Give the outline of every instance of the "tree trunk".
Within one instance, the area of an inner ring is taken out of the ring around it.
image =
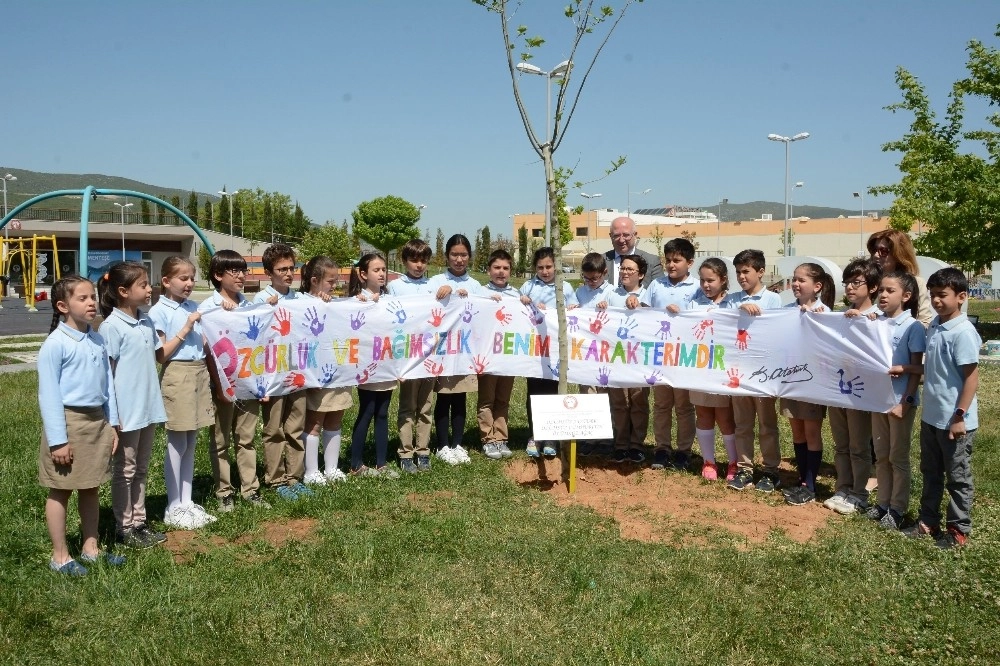
[[[562,251],[561,230],[558,219],[556,183],[555,179],[551,148],[550,144],[546,143],[542,147],[542,154],[547,186],[549,203],[550,233],[554,255],[555,271],[555,289],[558,329],[559,358],[558,363],[559,372],[558,383],[558,394],[567,394],[568,357],[567,320],[565,299],[563,290],[564,276],[562,269]]]

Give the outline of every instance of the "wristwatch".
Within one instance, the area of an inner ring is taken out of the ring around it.
[[[915,396],[911,395],[908,395],[904,397],[904,402],[909,405],[911,405],[911,406],[916,404],[916,400]]]
[[[967,411],[961,408],[957,408],[954,413],[954,417],[961,420],[964,420],[966,412]]]

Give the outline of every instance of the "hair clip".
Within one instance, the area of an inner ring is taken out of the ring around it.
[[[103,280],[108,281],[109,281],[110,277],[109,278],[109,273],[106,272],[103,276]]]

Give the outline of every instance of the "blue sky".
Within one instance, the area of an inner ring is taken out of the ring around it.
[[[315,222],[348,218],[358,202],[391,193],[427,206],[420,226],[469,233],[485,225],[509,235],[511,214],[544,209],[543,170],[528,143],[515,108],[497,20],[469,0],[386,0],[322,2],[39,2],[7,3],[0,13],[6,57],[0,70],[4,100],[0,126],[0,164],[39,171],[108,174],[204,192],[257,186],[291,194]],[[904,134],[911,118],[882,109],[899,98],[893,74],[900,64],[922,79],[936,108],[943,111],[951,83],[965,74],[965,46],[971,38],[995,45],[996,2],[975,2],[723,2],[647,0],[631,10],[597,62],[556,163],[577,166],[576,179],[596,178],[615,156],[627,155],[627,166],[583,191],[604,193],[599,205],[625,209],[627,192],[653,188],[645,197],[633,197],[633,206],[708,205],[726,196],[731,202],[783,199],[784,149],[765,135],[810,132],[812,138],[791,145],[791,180],[806,182],[795,203],[858,208],[851,191],[898,180],[898,155],[881,152],[881,144]],[[559,0],[527,0],[518,21],[549,40],[534,62],[547,69],[567,57],[570,31]],[[525,76],[520,84],[535,125],[544,125],[545,93],[543,77]],[[866,197],[865,209],[883,208],[889,200]],[[972,104],[966,117],[982,119],[984,110]],[[587,203],[573,190],[570,204]]]

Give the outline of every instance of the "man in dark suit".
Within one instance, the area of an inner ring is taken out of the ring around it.
[[[610,235],[614,248],[604,254],[608,264],[609,274],[608,278],[610,283],[617,286],[619,282],[618,269],[620,265],[621,257],[636,254],[641,256],[647,261],[648,269],[642,283],[642,287],[647,287],[655,280],[664,274],[659,256],[637,249],[638,235],[635,223],[632,219],[626,216],[616,218],[612,221]]]

